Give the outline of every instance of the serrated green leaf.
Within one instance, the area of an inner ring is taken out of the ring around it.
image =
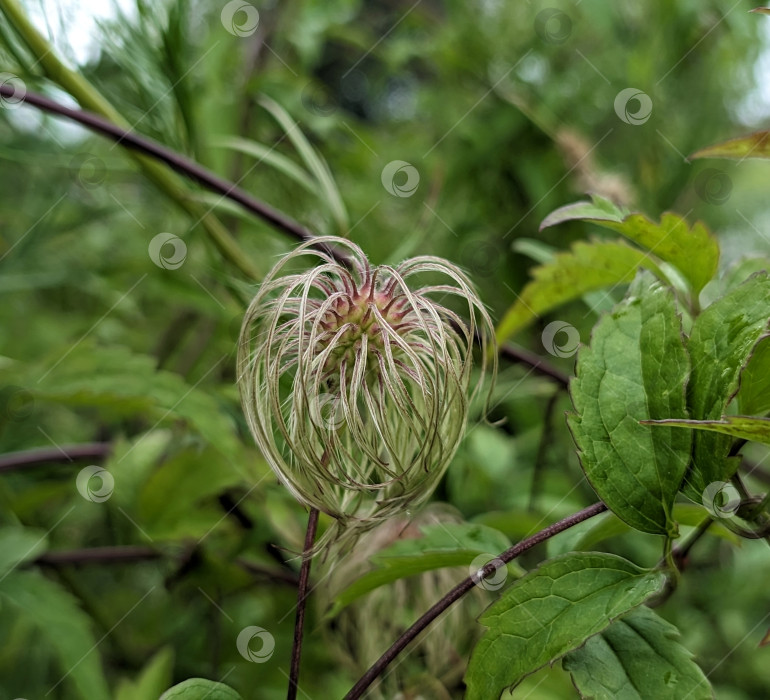
[[[761,418],[746,416],[723,416],[721,420],[713,421],[683,420],[670,420],[648,421],[647,423],[654,426],[669,426],[709,431],[729,436],[733,438],[744,439],[770,445],[770,418]]]
[[[745,415],[761,415],[770,412],[770,335],[759,341],[755,346],[748,361],[743,370],[740,377],[740,388],[736,397],[738,404],[739,412]]]
[[[242,696],[230,687],[224,684],[201,678],[192,678],[176,685],[166,691],[158,700],[242,700]]]
[[[558,209],[546,218],[541,225],[541,229],[569,220],[587,221],[619,233],[651,252],[658,258],[669,263],[678,269],[692,285],[694,291],[697,295],[716,273],[719,259],[719,247],[716,239],[701,222],[696,222],[691,228],[682,217],[672,213],[664,213],[659,224],[640,214],[626,215],[609,201],[595,196],[593,203],[581,202]]]
[[[662,273],[648,255],[620,241],[597,241],[588,243],[579,241],[573,245],[570,251],[557,254],[551,262],[533,269],[532,273],[533,279],[525,287],[513,305],[509,308],[497,329],[498,344],[504,342],[511,336],[525,327],[539,316],[569,301],[577,299],[589,292],[632,281],[639,267],[646,267],[662,277]]]
[[[741,370],[747,363],[756,344],[766,333],[770,316],[770,279],[766,272],[760,272],[706,308],[695,320],[687,344],[692,364],[692,370],[687,393],[690,418],[696,420],[719,420],[738,389]],[[701,502],[704,489],[713,482],[729,480],[737,467],[735,460],[728,460],[731,438],[725,435],[700,431],[693,435],[692,466],[686,477],[684,493],[695,502]],[[661,416],[654,418],[678,418],[683,416]]]
[[[75,686],[80,697],[96,700],[107,700],[110,696],[101,665],[96,642],[91,632],[89,619],[72,596],[57,584],[32,571],[15,571],[0,582],[0,599],[14,606],[39,629],[41,635],[55,651],[60,663],[61,676],[60,681]]]
[[[32,560],[47,550],[47,537],[45,532],[29,528],[9,526],[0,528],[0,579],[5,576],[23,562]]]
[[[124,347],[99,347],[85,342],[63,358],[60,354],[47,362],[44,368],[37,367],[30,371],[27,388],[39,399],[76,406],[93,406],[118,415],[144,415],[160,423],[181,418],[185,420],[208,442],[230,458],[235,458],[240,448],[233,420],[225,413],[217,400],[197,387],[187,384],[181,376],[155,367],[155,359],[149,356],[134,353]]]
[[[363,575],[338,595],[328,615],[332,617],[355,600],[373,590],[396,580],[440,568],[458,566],[469,566],[480,553],[495,556],[509,548],[511,544],[507,537],[497,530],[480,524],[462,523],[445,523],[421,528],[423,537],[402,539],[371,557],[371,561],[377,568]],[[517,565],[508,571],[516,577],[524,573]]]
[[[562,661],[563,666],[571,675],[581,697],[596,700],[677,700],[684,697],[690,700],[709,700],[714,697],[709,681],[692,659],[692,655],[678,641],[679,631],[647,607],[641,606],[613,623],[601,633],[590,638],[583,647],[569,653]]]
[[[576,411],[568,416],[568,423],[580,451],[581,464],[593,488],[615,514],[634,528],[650,533],[676,536],[676,525],[672,516],[673,503],[689,462],[691,436],[672,429],[664,435],[648,426],[640,425],[639,420],[688,416],[685,405],[685,388],[690,366],[683,342],[680,320],[672,291],[655,282],[649,273],[640,273],[623,301],[594,327],[590,347],[581,348],[578,357],[576,376],[570,383],[570,393]]]
[[[742,160],[746,158],[770,158],[770,131],[759,131],[748,135],[735,138],[701,149],[689,156],[690,159],[709,158],[721,158]]]
[[[513,584],[479,619],[488,628],[473,652],[465,678],[468,688],[466,700],[492,700],[499,697],[505,688],[514,687],[527,675],[578,647],[589,637],[602,631],[616,618],[637,606],[660,588],[664,580],[663,574],[642,569],[619,556],[603,553],[570,553],[548,561]]]
[[[160,696],[172,680],[174,657],[173,647],[165,647],[156,653],[133,681],[125,679],[121,682],[115,695],[115,700],[154,700]]]

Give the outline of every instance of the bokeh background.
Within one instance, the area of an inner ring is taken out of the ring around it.
[[[418,254],[441,255],[467,269],[496,320],[515,301],[536,262],[600,231],[577,222],[538,233],[539,223],[551,210],[595,192],[656,218],[667,209],[706,223],[720,239],[724,272],[744,259],[770,255],[769,167],[761,161],[694,161],[685,158],[699,148],[770,123],[770,17],[748,14],[755,0],[600,1],[304,0],[230,4],[188,0],[133,0],[99,3],[22,2],[38,30],[105,96],[134,129],[196,160],[319,233],[351,236],[379,264]],[[148,181],[122,148],[75,125],[5,100],[0,115],[0,452],[47,449],[50,457],[26,466],[11,458],[0,467],[0,540],[10,553],[0,583],[0,696],[77,698],[88,688],[127,700],[157,697],[155,686],[197,675],[224,681],[247,698],[282,698],[287,682],[297,564],[306,515],[276,482],[245,430],[235,386],[234,353],[244,303],[256,288],[213,247],[201,227]],[[563,417],[570,402],[553,382],[520,365],[503,362],[492,425],[476,422],[435,496],[464,518],[495,526],[513,540],[596,500],[581,472]],[[770,561],[763,541],[738,544],[717,531],[696,549],[678,592],[658,611],[675,624],[723,699],[750,699],[770,695],[770,648],[758,646],[770,623],[767,590]],[[355,667],[340,661],[342,651],[391,627],[388,606],[372,607],[365,624],[334,627],[314,609],[308,630],[301,685],[306,698],[340,697],[356,678]],[[261,275],[295,243],[227,201],[189,184],[189,195],[218,215]],[[0,12],[0,68],[4,78],[76,107]],[[526,566],[573,546],[599,547],[652,566],[660,554],[659,540],[608,528],[600,542],[591,542],[587,527],[555,539],[522,562]],[[553,318],[568,319],[586,342],[598,312],[623,295],[618,288],[598,308],[576,301],[513,340],[570,373],[575,357],[549,357],[539,334]],[[559,665],[531,677],[515,697],[565,698],[575,693]],[[274,637],[275,651],[266,663],[249,662],[235,646],[239,632],[253,624]],[[79,561],[71,554],[90,547],[138,547],[128,560]],[[417,649],[398,673],[420,675],[422,655]]]

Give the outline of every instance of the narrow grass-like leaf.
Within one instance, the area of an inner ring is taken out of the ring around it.
[[[310,143],[289,114],[275,101],[265,96],[261,96],[259,102],[276,120],[292,143],[308,169],[313,175],[319,184],[325,197],[327,205],[338,229],[337,233],[342,236],[346,235],[349,227],[348,214],[337,185],[326,163]]]
[[[577,375],[569,386],[576,412],[567,418],[580,452],[581,463],[588,479],[597,493],[613,512],[634,528],[650,533],[675,536],[677,528],[672,516],[673,502],[689,463],[691,435],[671,429],[665,435],[638,422],[642,420],[677,417],[686,419],[685,388],[690,366],[683,342],[680,320],[672,291],[655,282],[649,273],[640,273],[624,300],[594,328],[590,346],[582,348],[578,356]]]
[[[719,420],[704,421],[692,420],[669,420],[649,421],[645,423],[652,425],[679,427],[713,432],[729,436],[733,438],[744,439],[770,445],[770,418],[760,418],[744,416],[724,416]]]
[[[320,187],[306,171],[293,161],[274,149],[252,140],[234,137],[215,139],[211,145],[215,147],[219,147],[236,151],[252,157],[282,173],[309,192],[318,195]]]
[[[640,604],[660,588],[664,580],[663,574],[643,569],[616,555],[600,553],[570,553],[548,561],[513,584],[479,619],[488,628],[473,652],[465,678],[468,689],[465,700],[495,700],[505,688],[514,687],[527,675],[578,647],[588,638],[609,626],[612,621]]]
[[[589,638],[585,645],[564,657],[562,665],[570,674],[582,698],[597,700],[679,700],[683,698],[690,700],[709,700],[714,697],[709,681],[694,661],[690,652],[680,644],[678,630],[647,607],[641,606],[616,621],[599,634]]]
[[[690,159],[709,158],[720,158],[740,160],[747,158],[758,158],[765,159],[770,158],[770,131],[759,131],[748,135],[735,138],[701,149],[689,156]]]

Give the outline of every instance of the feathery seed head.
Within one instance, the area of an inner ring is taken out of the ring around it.
[[[475,334],[481,337],[482,374],[486,368],[487,346],[494,338],[490,317],[461,269],[432,255],[410,259],[397,266],[371,266],[358,245],[329,235],[301,245],[280,260],[264,280],[245,317],[239,342],[238,379],[244,411],[255,440],[276,474],[300,502],[323,511],[345,523],[353,520],[371,524],[427,499],[457,449],[466,425],[469,398],[479,389],[481,380],[471,388],[472,351]],[[317,244],[332,245],[349,253],[349,267],[337,262]],[[286,272],[288,266],[305,256],[316,258],[317,265],[301,272]],[[467,321],[438,301],[447,296],[459,297]],[[415,288],[409,286],[416,276],[444,276],[443,282]]]

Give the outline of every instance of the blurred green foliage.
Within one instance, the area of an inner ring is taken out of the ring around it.
[[[137,0],[136,8],[99,25],[93,56],[80,70],[137,131],[186,154],[320,233],[344,233],[360,244],[377,264],[416,254],[442,255],[468,270],[498,321],[524,288],[535,258],[601,231],[580,220],[537,233],[544,216],[590,190],[657,220],[666,209],[707,223],[723,246],[722,271],[746,254],[769,254],[765,164],[685,161],[687,153],[751,128],[761,108],[753,66],[762,50],[762,17],[746,14],[753,2],[570,2],[301,0],[257,3],[259,27],[238,37],[238,24],[223,23],[221,4],[195,0]],[[0,472],[0,696],[148,700],[183,679],[201,676],[222,681],[248,698],[282,698],[286,689],[295,600],[294,585],[306,514],[276,482],[245,430],[235,389],[234,360],[240,317],[254,286],[220,256],[201,228],[147,181],[121,147],[30,108],[0,110],[1,205],[0,212],[0,452],[101,441],[112,445],[102,466],[110,476],[77,481],[88,461],[53,461]],[[597,499],[582,475],[563,416],[570,402],[553,382],[521,365],[506,364],[494,397],[496,426],[475,423],[435,497],[517,540]],[[693,552],[678,591],[657,611],[676,626],[721,698],[750,699],[769,695],[766,647],[757,647],[768,627],[767,588],[770,564],[763,541],[731,542],[715,527]],[[190,194],[221,218],[257,269],[264,273],[293,242],[226,201],[189,184]],[[318,609],[307,627],[301,687],[309,697],[341,697],[353,681],[316,629],[324,623]],[[0,20],[0,71],[22,79],[27,88],[71,104],[3,16]],[[622,286],[597,305],[574,301],[514,339],[542,355],[541,329],[553,319],[569,318],[585,341],[600,311],[622,297]],[[161,558],[72,564],[34,562],[43,553],[128,545],[151,546]],[[648,567],[661,553],[654,539],[608,526],[598,546]],[[564,698],[574,692],[567,674],[556,668],[528,679],[517,692],[532,698]],[[269,663],[250,663],[235,642],[249,624],[269,630],[276,644]],[[650,97],[653,112],[643,124],[626,123],[614,108],[617,94],[633,87]],[[561,535],[522,560],[525,567],[576,546],[592,523]],[[163,247],[151,260],[150,243],[161,232],[182,238],[186,256],[177,268],[162,262],[175,252]],[[572,373],[573,357],[551,359],[559,368]],[[752,461],[764,460],[768,452],[754,445]],[[718,283],[710,284],[702,299],[716,297]]]

